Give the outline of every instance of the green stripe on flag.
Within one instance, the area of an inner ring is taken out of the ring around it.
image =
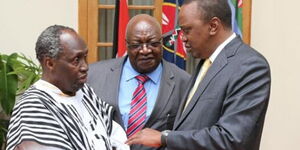
[[[234,5],[236,12],[235,10],[236,15],[235,13],[236,18],[235,18],[239,27],[242,33],[243,27],[243,23],[242,25],[243,20],[242,11],[243,10],[242,5],[242,0],[231,0],[233,5]],[[240,3],[241,3],[240,6],[241,4],[240,8],[238,5],[240,4],[238,2],[241,1]]]

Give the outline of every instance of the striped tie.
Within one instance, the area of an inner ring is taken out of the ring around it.
[[[144,87],[144,83],[149,79],[149,77],[145,75],[139,75],[135,77],[137,79],[138,83],[138,85],[133,94],[133,97],[131,103],[131,107],[129,115],[128,126],[127,130],[126,132],[128,137],[130,137],[142,129],[144,126],[146,118],[147,102],[146,92]]]

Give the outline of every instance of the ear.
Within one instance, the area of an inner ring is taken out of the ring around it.
[[[210,21],[209,23],[209,27],[210,31],[209,30],[210,35],[216,35],[218,31],[219,31],[221,26],[221,22],[219,18],[215,17],[213,17]]]
[[[46,56],[43,60],[43,62],[44,68],[45,68],[50,71],[54,69],[55,63],[54,58],[51,58]]]

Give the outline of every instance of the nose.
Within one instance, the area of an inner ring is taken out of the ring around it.
[[[84,59],[81,64],[80,69],[81,72],[87,72],[89,69],[87,61]]]
[[[143,43],[142,46],[142,48],[139,52],[142,54],[147,54],[151,52],[152,50],[149,48],[147,43]]]
[[[182,35],[181,38],[183,42],[187,42],[188,39],[187,38],[185,34],[184,33],[180,34]]]

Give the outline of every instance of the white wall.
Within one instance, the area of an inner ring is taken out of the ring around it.
[[[300,71],[300,20],[299,16],[300,12],[300,0],[294,0],[284,1],[282,0],[252,0],[252,36],[251,45],[259,51],[262,52],[269,62],[271,67],[272,82],[271,89],[271,96],[265,124],[261,146],[261,150],[300,150],[300,136]]]
[[[0,0],[0,52],[8,54],[15,52],[21,52],[35,60],[35,43],[39,34],[46,28],[51,25],[56,24],[65,25],[74,28],[76,31],[78,28],[78,0]]]

